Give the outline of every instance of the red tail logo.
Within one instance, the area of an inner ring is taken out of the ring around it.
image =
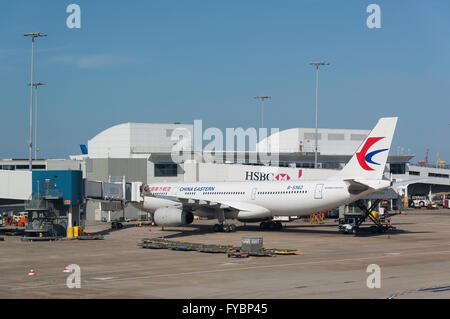
[[[362,168],[367,171],[373,171],[374,169],[370,167],[367,163],[370,163],[376,165],[380,165],[380,164],[373,161],[372,157],[377,154],[384,151],[386,151],[389,149],[381,149],[374,151],[371,152],[367,154],[368,150],[377,142],[386,137],[369,137],[363,146],[360,152],[357,152],[356,155],[358,161],[361,167]]]

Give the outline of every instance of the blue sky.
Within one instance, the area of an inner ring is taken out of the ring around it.
[[[263,94],[272,96],[265,108],[265,126],[283,129],[295,127],[313,127],[315,110],[314,70],[307,62],[326,59],[330,64],[320,70],[319,127],[370,129],[381,116],[400,116],[392,151],[396,154],[398,147],[417,155],[415,161],[425,158],[426,148],[430,148],[430,158],[433,163],[439,150],[441,158],[450,162],[449,134],[450,130],[450,1],[377,1],[325,0],[265,1],[261,0],[121,1],[31,1],[17,0],[4,2],[0,14],[0,133],[2,137],[0,158],[26,158],[28,154],[29,89],[31,42],[23,33],[39,31],[47,33],[48,37],[36,40],[36,80],[48,83],[39,89],[39,123],[38,142],[42,157],[61,158],[80,153],[79,146],[107,127],[125,122],[170,123],[176,122],[191,123],[196,119],[203,119],[203,127],[259,127],[260,113],[254,96]],[[66,25],[66,8],[71,2],[81,6],[81,29],[69,29]],[[371,2],[381,6],[381,29],[368,29],[366,8]]]

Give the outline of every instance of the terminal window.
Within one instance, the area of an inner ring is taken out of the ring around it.
[[[296,163],[296,167],[307,168],[314,168],[314,163]]]
[[[161,163],[159,164],[155,164],[154,167],[154,176],[157,177],[176,177],[177,175],[177,164],[171,163]]]
[[[29,169],[29,165],[16,165],[16,169],[19,170],[27,170]],[[45,171],[46,167],[45,165],[44,165],[32,165],[32,169],[44,169]]]
[[[350,139],[354,141],[361,141],[365,139],[367,135],[359,134],[351,134]]]
[[[419,176],[420,174],[420,172],[414,171],[409,171],[409,175],[414,175]]]
[[[322,163],[322,168],[329,169],[339,169],[341,168],[341,164],[336,162],[337,163],[333,162],[328,162],[330,163]]]
[[[330,133],[328,135],[328,140],[344,140],[345,138],[344,134]]]
[[[0,169],[7,170],[15,170],[15,166],[13,165],[2,165],[4,166],[0,166]]]
[[[395,164],[390,164],[390,172],[393,174],[405,174],[406,172],[406,165],[403,163],[399,163]]]
[[[449,175],[447,174],[432,173],[428,173],[428,176],[431,177],[445,178],[449,178]]]
[[[304,133],[304,139],[309,140],[315,140],[315,135],[316,137],[315,133]],[[321,137],[321,133],[318,133],[317,138],[318,136],[318,140],[321,140],[322,136]]]

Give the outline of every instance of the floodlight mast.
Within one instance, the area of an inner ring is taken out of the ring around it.
[[[260,99],[261,101],[261,111],[262,109],[261,118],[261,128],[264,128],[264,100],[267,99],[271,98],[271,96],[256,96],[255,99]]]
[[[43,82],[34,82],[32,85],[35,89],[35,92],[34,97],[35,95],[34,103],[35,101],[34,110],[34,157],[35,161],[38,157],[37,154],[39,151],[39,149],[37,143],[37,130],[38,124],[37,120],[38,102],[38,97],[37,99],[38,93],[38,86],[45,85],[45,83]],[[31,83],[27,84],[31,87]]]
[[[321,62],[312,62],[308,63],[316,67],[316,102],[315,123],[315,155],[314,168],[318,168],[318,117],[318,83],[319,85],[318,78],[318,74],[319,66],[328,65],[329,65],[329,63],[324,61],[319,61]]]
[[[264,127],[264,100],[267,99],[271,98],[271,96],[256,96],[255,99],[260,99],[261,101],[261,129],[265,128]],[[266,152],[268,152],[268,141],[269,137],[267,135],[266,137]]]
[[[30,124],[29,147],[29,170],[32,171],[32,158],[33,136],[33,85],[30,85],[30,118],[29,122]],[[34,61],[34,39],[38,37],[43,37],[48,36],[44,33],[38,32],[33,32],[29,33],[25,33],[24,36],[31,36],[32,40],[31,57],[31,77],[30,84],[33,84]]]

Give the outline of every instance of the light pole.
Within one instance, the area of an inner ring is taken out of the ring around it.
[[[261,129],[264,128],[264,100],[267,99],[271,98],[271,96],[256,96],[255,99],[260,99],[261,101]],[[266,136],[266,141],[268,145],[268,136]],[[267,145],[265,146],[267,147],[266,152],[268,152],[269,151]]]
[[[325,65],[329,65],[329,63],[324,61],[319,61],[321,62],[310,62],[310,64],[315,66],[316,68],[316,103],[315,122],[315,157],[314,168],[317,168],[317,161],[318,141],[318,82],[318,74],[319,66]]]
[[[30,125],[29,146],[29,170],[32,171],[32,161],[33,129],[32,130],[33,122],[33,85],[30,85],[30,119],[29,121]],[[30,33],[25,33],[24,36],[31,36],[32,40],[31,61],[31,78],[30,83],[33,84],[34,59],[34,39],[37,37],[42,37],[47,36],[46,34],[39,32],[34,32]]]
[[[38,105],[37,100],[38,102],[37,95],[38,89],[37,91],[38,86],[45,85],[45,83],[43,82],[34,82],[32,85],[35,89],[35,95],[34,93],[35,98],[34,113],[34,145],[35,155],[34,157],[35,161],[38,157],[37,158],[37,153],[39,150],[37,146],[37,115]],[[27,84],[31,87],[31,83]]]
[[[262,111],[261,116],[261,128],[265,127],[264,126],[264,100],[267,99],[271,98],[271,96],[256,96],[255,99],[260,99],[261,101],[261,107]]]

